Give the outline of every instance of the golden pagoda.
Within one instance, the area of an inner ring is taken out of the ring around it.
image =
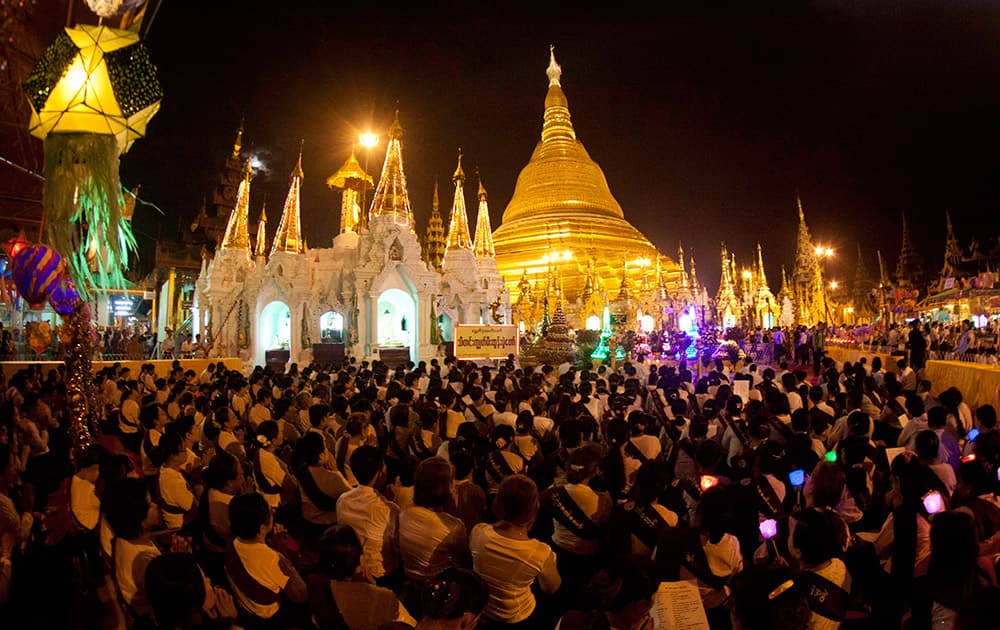
[[[624,271],[633,287],[643,287],[643,280],[655,282],[658,265],[671,290],[678,285],[680,272],[675,263],[660,253],[643,234],[626,220],[621,207],[612,194],[600,166],[593,161],[577,137],[571,122],[567,99],[560,85],[561,69],[551,48],[547,75],[549,80],[541,137],[528,163],[520,172],[512,198],[502,215],[502,222],[493,235],[499,271],[512,295],[518,295],[519,281],[523,278],[539,279],[558,267],[570,313],[577,298],[582,298],[590,269],[611,292],[619,288]]]

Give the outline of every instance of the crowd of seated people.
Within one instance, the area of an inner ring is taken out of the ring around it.
[[[392,369],[377,361],[313,366],[277,374],[258,368],[246,375],[215,364],[198,373],[175,366],[160,377],[149,364],[136,375],[116,364],[98,372],[84,394],[90,399],[89,443],[81,446],[66,400],[80,394],[59,370],[26,369],[10,375],[0,388],[0,623],[5,627],[155,628],[166,630],[205,628],[464,628],[654,629],[659,584],[684,580],[695,586],[712,628],[996,628],[990,609],[997,599],[996,559],[1000,553],[1000,435],[993,406],[970,407],[953,387],[933,397],[927,382],[873,366],[823,361],[817,378],[786,367],[626,363],[619,368],[518,367],[512,359],[488,368],[450,358]]]

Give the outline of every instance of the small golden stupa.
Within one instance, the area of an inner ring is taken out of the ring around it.
[[[675,289],[679,281],[681,271],[673,261],[659,252],[644,235],[626,220],[621,207],[612,194],[600,166],[593,161],[576,135],[571,122],[567,99],[560,85],[561,70],[551,49],[547,73],[549,80],[541,138],[528,163],[520,172],[513,195],[494,234],[497,265],[511,295],[519,295],[518,284],[527,279],[543,290],[550,285],[549,278],[559,278],[570,318],[578,323],[591,313],[576,312],[575,306],[589,282],[610,296],[618,294],[625,267],[631,286],[660,285]]]

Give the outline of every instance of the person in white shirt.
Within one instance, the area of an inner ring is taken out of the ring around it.
[[[82,529],[93,532],[99,523],[101,505],[96,493],[96,485],[100,470],[100,458],[103,450],[95,445],[86,450],[82,456],[78,456],[77,461],[78,470],[70,479],[70,509],[74,520]]]
[[[362,544],[363,552],[361,563],[363,573],[368,581],[375,582],[384,578],[391,579],[399,567],[398,540],[398,506],[384,497],[379,492],[386,482],[386,470],[383,455],[376,447],[365,445],[357,448],[350,457],[351,469],[360,486],[340,495],[336,507],[337,522],[352,527]]]
[[[159,515],[155,504],[149,500],[146,483],[141,479],[127,478],[118,481],[104,493],[104,512],[114,538],[112,543],[111,560],[115,576],[115,584],[121,598],[132,610],[133,614],[140,616],[149,613],[150,609],[144,581],[145,568],[151,560],[162,554],[153,542],[149,532],[157,523]]]
[[[140,395],[136,387],[127,386],[122,394],[122,400],[118,425],[124,441],[134,443],[136,448],[138,447],[137,441],[141,427],[140,418],[140,408],[139,403]]]
[[[514,475],[504,480],[500,487],[497,502],[499,522],[492,524],[481,523],[473,528],[469,539],[474,571],[489,585],[489,598],[483,613],[490,620],[509,624],[525,622],[527,627],[536,607],[536,601],[531,589],[536,580],[544,593],[554,593],[561,585],[555,553],[547,544],[529,537],[529,532],[537,516],[539,504],[538,490],[534,482],[526,476]]]
[[[300,439],[295,448],[295,459],[298,463],[295,474],[299,484],[299,492],[303,519],[315,525],[326,526],[337,522],[336,505],[340,496],[351,489],[351,485],[336,467],[333,457],[326,451],[321,433],[311,431]]]
[[[272,511],[263,497],[257,493],[250,493],[233,498],[229,505],[229,520],[235,539],[227,546],[224,559],[225,571],[233,591],[234,598],[241,609],[258,621],[273,620],[285,607],[282,602],[282,595],[293,604],[304,604],[308,598],[306,585],[292,564],[281,554],[268,545],[266,541],[273,525]],[[275,624],[271,627],[306,627],[290,624]],[[294,607],[289,606],[287,616],[293,616]]]
[[[554,420],[546,415],[545,407],[546,403],[544,398],[538,396],[531,400],[531,408],[534,415],[534,420],[533,425],[539,436],[547,436],[550,432],[554,430],[555,426]]]
[[[250,409],[248,417],[250,424],[256,429],[261,422],[272,419],[272,397],[270,392],[263,388],[258,394],[256,404]]]
[[[272,508],[276,509],[280,506],[283,497],[289,497],[295,485],[294,477],[290,475],[286,464],[276,456],[275,451],[283,444],[283,436],[279,424],[272,420],[261,422],[255,439],[258,446],[252,463],[255,481],[260,492],[266,499]]]
[[[414,478],[414,504],[399,513],[399,546],[406,577],[425,584],[450,567],[471,567],[466,528],[462,521],[445,511],[455,492],[452,466],[448,461],[438,457],[432,457],[421,462],[417,467]]]
[[[221,452],[214,456],[204,473],[205,490],[200,502],[206,504],[201,507],[202,512],[201,519],[203,541],[207,549],[217,554],[223,553],[231,535],[231,527],[229,519],[229,505],[233,498],[242,491],[245,479],[242,466],[238,459],[227,453]]]
[[[159,448],[165,463],[160,467],[158,485],[160,500],[160,506],[163,512],[164,524],[167,528],[175,529],[182,527],[184,523],[190,521],[196,506],[196,501],[190,485],[181,472],[187,456],[182,437],[172,432],[166,434],[161,438]]]

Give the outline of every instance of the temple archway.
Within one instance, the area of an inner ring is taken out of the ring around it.
[[[411,295],[399,289],[393,288],[385,290],[377,299],[377,331],[376,342],[381,347],[409,347],[412,353],[415,341],[416,320],[415,315],[415,302]]]
[[[287,304],[281,301],[276,300],[270,302],[262,309],[257,326],[256,363],[263,365],[265,358],[265,354],[268,350],[291,349],[291,312]]]
[[[448,315],[443,313],[438,316],[438,321],[441,334],[441,338],[443,342],[449,342],[453,341],[453,319]]]
[[[343,343],[344,318],[341,314],[334,311],[329,311],[320,316],[320,339],[322,343]]]

